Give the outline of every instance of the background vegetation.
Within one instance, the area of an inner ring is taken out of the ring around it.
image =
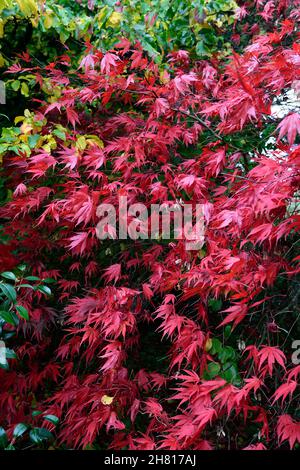
[[[181,449],[249,449],[298,448],[300,443],[298,365],[292,362],[293,342],[299,339],[299,131],[299,1],[258,2],[167,0],[136,1],[0,0],[0,71],[6,86],[6,105],[0,105],[0,202],[0,273],[0,448],[13,449],[52,448]],[[175,240],[148,242],[109,240],[99,243],[95,235],[97,203],[115,202],[118,194],[128,194],[133,202],[153,203],[178,200],[206,203],[208,229],[203,250],[189,253]],[[273,104],[281,105],[293,91],[291,106],[281,115],[272,113]]]

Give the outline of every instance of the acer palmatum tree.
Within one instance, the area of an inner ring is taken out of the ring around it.
[[[76,447],[147,449],[266,449],[299,446],[300,428],[297,415],[299,366],[292,343],[299,337],[299,238],[300,220],[298,200],[300,175],[299,116],[296,108],[280,119],[271,113],[272,104],[293,88],[299,94],[300,49],[297,30],[298,10],[293,2],[255,2],[260,15],[283,13],[274,30],[255,36],[244,51],[231,57],[192,62],[186,50],[172,53],[164,71],[151,61],[139,46],[122,39],[115,49],[106,53],[90,47],[76,70],[67,55],[43,68],[31,66],[30,57],[23,53],[21,66],[12,66],[9,72],[34,74],[37,90],[46,83],[55,93],[50,103],[41,102],[34,112],[26,112],[20,128],[19,153],[7,152],[4,162],[14,196],[0,211],[6,221],[4,229],[15,257],[33,268],[38,276],[57,278],[57,298],[48,303],[47,320],[19,331],[19,362],[14,361],[10,371],[1,371],[0,409],[4,428],[11,430],[17,421],[30,422],[33,407],[61,418],[56,445]],[[159,204],[176,201],[203,204],[205,216],[205,243],[201,250],[187,250],[184,240],[99,240],[96,235],[97,208],[100,203],[118,204],[118,197],[126,195],[130,203]]]

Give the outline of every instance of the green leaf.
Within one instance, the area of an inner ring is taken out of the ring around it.
[[[3,300],[3,301],[1,305],[1,308],[0,308],[2,311],[6,311],[10,310],[11,302],[7,299]]]
[[[5,322],[10,324],[14,326],[17,326],[18,324],[18,319],[16,315],[12,312],[8,311],[0,311],[0,316]]]
[[[25,276],[27,277],[23,278],[29,281],[40,281],[40,278],[36,276]]]
[[[218,357],[221,362],[224,363],[226,362],[235,360],[236,356],[235,352],[233,348],[229,346],[226,346],[219,352]]]
[[[51,295],[51,290],[48,286],[44,285],[40,285],[35,287],[35,290],[39,291],[45,294],[46,295]]]
[[[17,296],[15,288],[9,284],[4,283],[0,283],[0,289],[5,296],[13,303],[17,302],[16,301],[16,298]]]
[[[236,380],[238,376],[238,370],[235,364],[229,363],[225,363],[223,367],[223,370],[221,376],[228,382],[232,382]]]
[[[24,264],[20,265],[19,264],[18,269],[23,272],[26,270],[26,265]]]
[[[17,304],[16,309],[19,315],[23,318],[27,320],[29,320],[29,315],[28,310],[24,307],[20,305],[18,305]]]
[[[8,442],[7,436],[5,431],[1,426],[0,428],[0,448],[4,449],[7,446]]]
[[[59,418],[57,416],[50,414],[44,416],[44,419],[50,422],[56,426],[59,422]]]
[[[40,139],[40,135],[38,134],[33,134],[28,137],[28,143],[31,149],[35,148],[37,144]]]
[[[210,55],[210,53],[209,49],[205,43],[206,42],[202,39],[203,40],[198,41],[196,45],[196,53],[199,57],[204,56]]]
[[[46,440],[48,440],[53,439],[53,435],[51,432],[44,428],[35,428],[30,431],[29,436],[32,442],[39,444]]]
[[[17,287],[27,288],[34,289],[34,287],[32,285],[28,284],[21,284]]]
[[[13,436],[15,437],[19,437],[25,433],[29,426],[23,423],[18,423],[15,427],[13,432]]]
[[[57,282],[56,281],[56,280],[52,278],[46,278],[41,280],[43,281],[41,282],[49,283],[49,284]]]
[[[230,336],[232,329],[230,325],[227,325],[224,330],[224,335],[226,339]]]
[[[158,51],[148,42],[144,39],[143,40],[143,48],[148,52],[151,57],[155,57],[159,55],[159,51]]]
[[[219,353],[222,349],[223,346],[222,345],[221,341],[216,338],[213,338],[212,341],[212,345],[210,350],[209,353],[213,355]]]
[[[18,80],[14,80],[11,84],[12,89],[15,91],[17,91],[20,87],[20,81]]]
[[[205,378],[210,379],[211,379],[218,375],[221,369],[221,367],[219,363],[211,362],[209,363],[208,364],[207,369],[205,372]]]
[[[66,133],[63,131],[58,129],[54,129],[56,130],[53,130],[53,134],[57,136],[59,138],[64,141],[66,140]]]
[[[213,312],[217,312],[217,311],[221,310],[222,306],[222,300],[218,299],[209,299],[208,301],[208,305],[211,309]]]
[[[1,275],[2,277],[7,279],[10,280],[16,281],[17,279],[14,273],[12,272],[5,272],[1,273]]]
[[[17,355],[14,350],[7,348],[6,349],[6,358],[11,359],[17,359]]]

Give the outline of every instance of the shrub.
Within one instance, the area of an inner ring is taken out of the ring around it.
[[[7,142],[3,163],[13,197],[0,209],[4,222],[3,234],[19,262],[27,263],[39,278],[56,278],[55,294],[34,324],[30,305],[26,328],[20,329],[16,351],[22,361],[0,375],[3,385],[0,401],[3,428],[11,432],[19,422],[31,424],[31,403],[44,414],[57,416],[60,423],[55,445],[71,447],[150,449],[217,449],[293,447],[300,445],[297,410],[297,379],[300,367],[292,361],[293,340],[297,339],[299,302],[299,165],[300,117],[296,110],[280,119],[271,114],[272,103],[298,84],[294,81],[299,72],[299,46],[295,39],[294,10],[288,10],[289,17],[276,30],[256,37],[243,54],[234,53],[230,60],[192,61],[186,51],[177,51],[169,55],[168,69],[162,71],[140,46],[123,39],[109,53],[90,47],[76,70],[66,54],[46,68],[31,66],[29,57],[23,55],[23,66],[13,65],[9,73],[30,73],[35,76],[36,87],[50,86],[57,94],[17,120],[21,124],[14,142]],[[117,204],[119,196],[126,196],[130,202],[143,204],[185,202],[203,204],[206,219],[205,244],[200,250],[188,251],[184,240],[99,240],[96,235],[97,208],[100,203]]]

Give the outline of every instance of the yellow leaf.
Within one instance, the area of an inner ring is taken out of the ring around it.
[[[103,395],[101,399],[101,403],[104,405],[109,405],[113,402],[114,398],[114,397],[109,396],[105,395]]]
[[[54,17],[53,19],[52,13],[46,13],[46,15],[44,17],[44,25],[46,29],[52,28],[50,27],[53,25]]]
[[[4,34],[4,22],[0,17],[0,38],[2,38]]]
[[[111,16],[109,18],[107,22],[107,25],[113,27],[115,27],[119,25],[121,21],[122,17],[122,14],[118,12],[113,12]]]
[[[19,7],[23,14],[27,17],[36,16],[38,13],[38,6],[35,0],[17,0]]]
[[[24,121],[25,117],[23,116],[17,116],[16,118],[15,116],[14,123],[17,124],[22,121]]]
[[[78,137],[76,144],[76,148],[83,151],[86,147],[87,143],[85,137],[83,136],[79,136],[81,137]]]
[[[57,145],[57,143],[53,136],[50,134],[49,134],[42,137],[39,142],[42,144],[43,144],[42,147],[43,148],[50,153],[52,151],[50,150],[56,149]]]
[[[98,23],[98,26],[101,28],[103,26],[103,22],[104,22],[108,11],[108,7],[106,6],[104,6],[99,12],[96,16],[95,19]]]
[[[26,82],[22,82],[21,89],[21,94],[25,96],[26,97],[30,96],[29,95],[29,90],[28,86]]]
[[[19,141],[25,143],[29,142],[28,141],[28,134],[27,136],[25,132],[24,134],[19,136]]]
[[[3,67],[4,67],[5,63],[4,59],[1,53],[0,54],[0,68]]]
[[[48,153],[51,153],[51,147],[49,143],[46,144],[41,147]]]
[[[30,133],[33,128],[31,125],[25,122],[21,125],[21,127],[20,128],[22,133],[25,134]]]
[[[207,353],[211,348],[212,346],[212,341],[209,337],[209,340],[208,338],[205,344],[204,349]]]
[[[92,145],[98,145],[98,147],[103,148],[104,148],[104,144],[103,142],[98,136],[94,135],[86,135],[86,140],[87,144]]]

